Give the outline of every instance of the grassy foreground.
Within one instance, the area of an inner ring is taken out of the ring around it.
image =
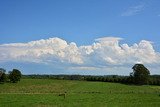
[[[98,82],[76,81],[61,80],[39,79],[22,79],[21,82],[14,84],[15,83],[10,83],[0,84],[0,107],[125,107],[123,106],[130,107],[160,107],[160,86],[136,86],[120,84],[116,83]],[[59,96],[60,93],[64,93],[65,91],[67,92],[65,100],[63,96]]]

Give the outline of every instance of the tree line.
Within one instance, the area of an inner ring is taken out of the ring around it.
[[[93,81],[110,82],[119,83],[128,84],[145,85],[160,85],[160,75],[150,75],[150,71],[142,64],[136,64],[132,67],[133,71],[134,72],[131,72],[129,76],[110,75],[101,76],[85,75],[38,75],[40,74],[34,75],[22,75],[22,78],[26,78],[39,79],[52,79],[69,80],[74,80],[89,81]],[[12,82],[16,82],[20,81],[21,76],[21,72],[19,70],[15,69],[13,69],[12,72],[9,72],[8,77],[11,83]],[[3,80],[4,76],[3,78],[1,71],[0,73],[0,81]],[[13,73],[13,71],[15,72],[16,70],[16,73]],[[15,78],[16,76],[16,80]]]
[[[18,83],[16,82],[20,81],[21,77],[22,76],[21,71],[17,70],[19,69],[14,69],[11,71],[8,72],[10,73],[6,74],[6,70],[2,68],[0,68],[0,83],[10,82],[14,83]]]
[[[96,77],[91,76],[87,77],[86,78],[87,81],[96,81],[111,82],[121,83],[128,84],[144,85],[160,85],[160,75],[150,75],[150,71],[142,64],[136,64],[132,67],[133,71],[133,72],[130,73],[130,76],[120,76],[116,75],[104,77],[98,77],[94,76]]]
[[[119,83],[128,84],[132,84],[143,85],[147,84],[152,85],[160,85],[160,75],[150,75],[150,71],[142,64],[136,64],[132,67],[133,71],[134,72],[131,72],[129,76],[110,75],[99,76],[87,75],[38,75],[40,74],[34,75],[23,75],[23,78],[42,79],[52,79],[69,80],[74,80],[89,81],[93,81],[110,82]]]

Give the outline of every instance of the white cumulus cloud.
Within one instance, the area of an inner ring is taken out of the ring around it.
[[[64,66],[70,67],[72,69],[85,69],[100,70],[100,68],[105,68],[109,67],[109,68],[117,66],[121,66],[132,65],[136,63],[151,64],[160,65],[160,53],[155,51],[153,47],[152,42],[144,40],[142,40],[138,43],[129,46],[128,44],[120,44],[119,41],[124,39],[116,37],[107,37],[95,39],[95,42],[91,45],[85,46],[79,46],[79,47],[73,42],[69,43],[62,39],[55,37],[56,38],[51,38],[44,40],[45,39],[34,41],[33,41],[26,43],[19,43],[1,44],[0,47],[0,61],[1,63],[6,62],[12,61],[21,62],[29,62],[33,63],[50,64],[58,65],[58,64],[63,67]]]
[[[121,65],[139,63],[151,64],[152,63],[159,63],[159,61],[160,57],[158,52],[155,52],[154,48],[153,50],[152,42],[144,40],[140,41],[140,43],[136,44],[136,43],[131,46],[128,46],[128,44],[119,44],[119,40],[122,40],[122,38],[108,37],[104,37],[106,38],[102,38],[96,39],[97,42],[90,46],[81,46],[80,49],[84,59],[84,62],[94,65],[99,66],[117,65]],[[86,59],[88,60],[85,60]]]
[[[4,44],[0,45],[0,51],[3,53],[0,53],[1,58],[0,61],[24,61],[42,63],[56,63],[54,62],[63,63],[65,62],[70,63],[77,63],[75,64],[83,63],[83,61],[81,59],[80,52],[79,54],[78,48],[75,43],[70,43],[69,45],[66,41],[59,38],[48,38],[50,39],[44,40],[33,41],[26,43],[18,43]]]

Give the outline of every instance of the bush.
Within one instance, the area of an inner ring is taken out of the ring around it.
[[[6,70],[2,68],[0,68],[0,83],[7,81],[6,80],[6,73],[5,75]]]
[[[13,69],[10,73],[9,71],[9,76],[10,82],[16,83],[16,82],[20,81],[21,75],[22,75],[20,71],[16,69]]]

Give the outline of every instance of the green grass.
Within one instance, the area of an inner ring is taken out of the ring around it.
[[[130,107],[160,107],[160,86],[141,86],[127,85],[115,83],[99,82],[76,81],[61,80],[39,79],[21,79],[23,80],[18,83],[10,83],[0,84],[0,107],[125,107],[123,106]],[[67,92],[65,100],[63,96],[59,96],[59,93],[64,93],[65,91]]]

